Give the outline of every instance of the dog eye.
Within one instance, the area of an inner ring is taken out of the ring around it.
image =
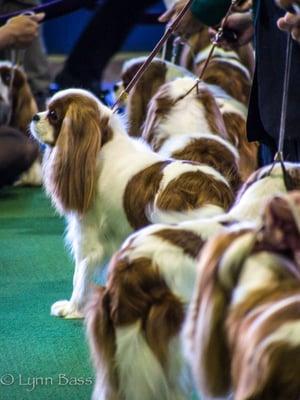
[[[53,121],[51,122],[57,122],[58,120],[58,116],[55,110],[51,110],[48,115],[49,119]]]
[[[11,76],[10,72],[6,72],[2,75],[2,79],[4,83],[4,84],[8,85],[10,84]]]

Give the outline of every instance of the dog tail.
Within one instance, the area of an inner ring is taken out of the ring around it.
[[[194,378],[201,392],[210,397],[222,397],[227,395],[230,389],[230,358],[225,329],[225,322],[232,289],[234,285],[236,272],[235,267],[236,258],[243,252],[245,254],[250,246],[250,239],[239,254],[235,251],[230,253],[224,263],[222,259],[224,253],[240,235],[244,240],[245,235],[241,235],[245,230],[237,230],[217,235],[204,246],[198,267],[198,280],[185,324],[183,336],[186,354],[192,367]]]
[[[94,306],[88,314],[88,334],[90,338],[92,355],[96,369],[97,382],[94,393],[98,392],[104,393],[100,399],[115,399],[116,393],[121,394],[125,400],[180,400],[184,398],[178,382],[178,371],[182,365],[177,357],[178,370],[174,367],[175,353],[179,354],[176,341],[184,318],[184,308],[180,299],[172,293],[156,267],[152,265],[151,260],[145,257],[130,259],[130,248],[125,248],[117,253],[110,263],[107,287],[101,290]]]
[[[163,368],[147,343],[142,327],[142,321],[138,320],[135,323],[125,327],[121,327],[117,329],[117,342],[116,361],[120,386],[122,392],[126,400],[147,400],[166,399],[171,400],[168,385]]]
[[[92,399],[95,400],[115,400],[119,399],[117,392],[117,378],[114,369],[115,337],[115,332],[113,322],[110,317],[110,305],[109,294],[106,287],[96,288],[91,302],[87,308],[85,315],[85,319],[87,331],[87,335],[89,340],[91,356],[96,372],[96,379],[94,387]]]
[[[271,398],[275,400],[284,399],[295,399],[299,397],[300,389],[299,375],[300,371],[300,319],[300,293],[298,288],[290,289],[290,293],[263,307],[257,308],[256,312],[249,313],[243,322],[242,331],[236,338],[236,349],[233,360],[233,378],[235,390],[235,399],[239,400],[250,399],[260,399]]]

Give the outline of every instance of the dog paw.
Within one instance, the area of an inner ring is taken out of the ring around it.
[[[80,319],[84,318],[83,313],[80,311],[78,309],[74,304],[67,300],[62,300],[54,303],[51,307],[51,315],[53,316],[62,317],[66,319]]]

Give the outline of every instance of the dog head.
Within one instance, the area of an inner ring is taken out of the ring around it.
[[[9,62],[0,62],[0,120],[1,124],[6,124],[16,128],[25,133],[27,132],[27,129],[32,117],[37,111],[37,106],[28,83],[27,78],[23,70],[19,66],[14,66]]]
[[[194,88],[187,96],[183,97],[193,86],[195,82],[192,78],[179,78],[162,86],[151,100],[146,118],[142,136],[151,146],[157,152],[166,140],[171,136],[181,135],[187,133],[214,133],[219,135],[228,140],[223,118],[213,96],[204,84],[199,84],[198,89]]]
[[[83,213],[89,208],[95,193],[95,185],[97,177],[97,158],[101,145],[108,141],[111,133],[108,126],[108,121],[110,117],[110,112],[97,98],[87,91],[78,89],[70,89],[56,93],[50,101],[46,111],[38,113],[34,116],[30,126],[31,132],[39,141],[47,146],[44,165],[45,183],[47,189],[53,197],[59,209]]]
[[[148,104],[151,98],[157,91],[160,86],[166,82],[167,68],[166,63],[162,60],[158,59],[154,59],[151,63],[148,68],[129,94],[127,106],[127,110],[129,126],[129,134],[132,136],[141,136],[141,128],[146,115]],[[139,69],[143,64],[145,60],[145,56],[127,61],[124,65],[122,72],[122,80],[124,88],[128,85]]]

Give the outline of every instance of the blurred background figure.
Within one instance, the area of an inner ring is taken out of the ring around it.
[[[50,76],[49,66],[42,36],[42,29],[41,26],[38,30],[38,35],[32,40],[30,45],[27,48],[22,63],[27,74],[28,80],[40,110],[45,109],[45,101],[49,94]],[[37,6],[40,2],[37,0],[0,0],[0,14],[4,14],[16,11],[20,11],[21,12],[29,8]],[[0,60],[11,60],[11,54],[10,50],[6,49],[0,52]]]
[[[0,128],[0,187],[12,184],[16,181],[23,172],[28,170],[37,158],[39,153],[39,148],[38,144],[19,130],[9,126],[3,125]],[[0,50],[22,49],[30,46],[35,41],[39,34],[39,23],[44,17],[43,13],[30,16],[18,16],[10,19],[5,25],[0,28]],[[7,83],[6,78],[1,76],[1,87],[3,91],[3,83]],[[1,104],[3,103],[2,98],[3,94],[1,91]],[[9,96],[13,95],[9,92]],[[11,74],[8,78],[11,79]]]
[[[147,8],[157,3],[157,0],[130,0],[126,1],[112,0],[104,0],[99,3],[95,2],[96,7],[94,14],[81,34],[67,58],[61,72],[57,75],[55,80],[59,88],[76,87],[81,87],[90,90],[101,97],[101,84],[104,70],[113,55],[120,50],[132,28],[138,23]]]
[[[299,16],[295,16],[278,7],[274,0],[253,0],[253,12],[231,14],[227,20],[225,28],[235,33],[237,39],[233,42],[223,40],[223,44],[226,48],[240,46],[254,39],[256,56],[256,63],[251,95],[249,104],[247,130],[249,141],[258,141],[262,144],[261,149],[261,164],[267,164],[271,162],[277,150],[279,138],[280,121],[287,45],[287,35],[278,28],[291,32],[294,39],[300,36],[300,28]],[[300,140],[298,128],[300,121],[300,117],[298,112],[300,96],[300,81],[299,77],[300,59],[300,49],[299,44],[294,42],[292,46],[292,61],[291,66],[287,113],[285,123],[284,157],[287,161],[300,161]],[[212,27],[216,27],[220,24],[231,4],[231,0],[194,0],[189,11],[178,28],[178,35],[191,35],[196,29],[200,22]],[[179,0],[177,4],[159,19],[163,22],[171,22],[182,8],[187,1]],[[290,0],[277,0],[285,3]],[[269,61],[277,59],[275,64]]]

